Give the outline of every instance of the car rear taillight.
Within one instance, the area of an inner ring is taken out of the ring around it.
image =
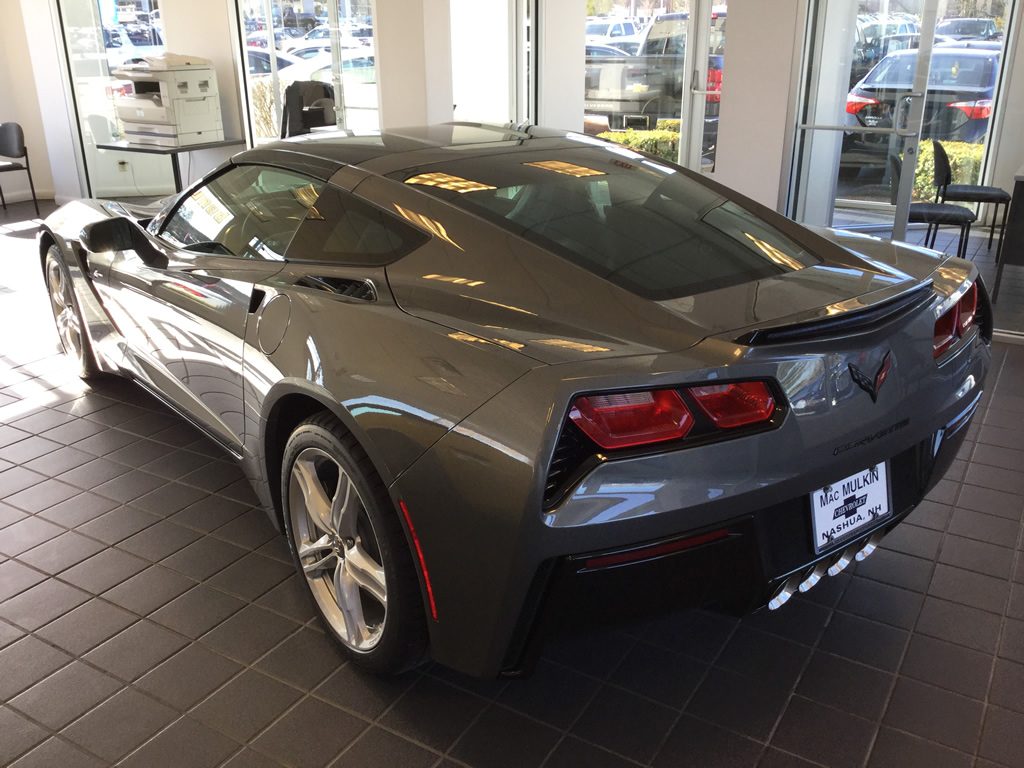
[[[775,409],[775,401],[768,387],[762,382],[741,382],[718,385],[687,388],[700,407],[718,428],[728,429],[750,425],[769,420]]]
[[[990,117],[992,113],[993,103],[989,98],[983,100],[954,102],[947,105],[949,107],[959,109],[970,119],[985,119]]]
[[[576,399],[569,414],[572,421],[599,446],[606,449],[616,449],[682,438],[688,434],[694,423],[693,416],[676,390],[664,389],[654,391],[583,396]]]
[[[850,114],[857,114],[860,110],[869,105],[879,104],[879,100],[869,97],[865,97],[850,93],[847,98],[846,107],[846,112]]]
[[[732,430],[770,421],[776,411],[776,401],[769,387],[761,380],[686,387],[680,390],[670,389],[623,393],[597,394],[577,397],[569,413],[570,420],[602,449],[617,449],[686,438],[698,424],[693,411],[694,406],[708,418],[697,429],[701,439],[720,430]]]
[[[960,300],[935,321],[933,335],[933,358],[939,358],[955,344],[957,340],[967,334],[971,327],[977,323],[978,289],[976,281],[967,290]]]

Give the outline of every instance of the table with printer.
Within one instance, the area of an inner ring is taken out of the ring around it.
[[[182,189],[178,156],[181,152],[243,144],[243,139],[225,139],[216,73],[211,60],[189,55],[166,53],[160,56],[145,57],[141,63],[126,65],[112,71],[113,76],[131,82],[133,93],[116,97],[115,106],[125,140],[96,146],[103,149],[170,155],[176,192]]]

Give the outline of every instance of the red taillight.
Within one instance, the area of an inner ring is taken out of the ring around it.
[[[568,415],[578,427],[599,446],[606,449],[616,449],[682,438],[688,434],[693,425],[693,417],[677,391],[666,389],[642,392],[582,396],[576,399]]]
[[[978,293],[977,284],[974,282],[958,303],[958,329],[960,336],[964,335],[975,322],[976,316],[978,297]]]
[[[933,356],[938,359],[955,344],[958,339],[964,336],[977,321],[978,289],[976,281],[967,290],[957,303],[935,321],[933,336]]]
[[[992,100],[987,99],[983,100],[957,102],[949,103],[947,106],[961,110],[969,119],[985,119],[991,117],[993,104]]]
[[[878,100],[873,98],[860,96],[853,93],[849,93],[847,98],[846,107],[846,112],[850,114],[856,114],[866,106],[878,104]]]
[[[714,423],[717,427],[726,429],[750,425],[769,420],[776,409],[774,399],[768,387],[762,382],[740,382],[719,385],[692,387],[688,389],[700,407]]]

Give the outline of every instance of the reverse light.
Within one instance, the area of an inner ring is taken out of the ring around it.
[[[846,112],[850,114],[856,114],[866,106],[879,104],[879,100],[869,97],[865,97],[850,93],[847,98],[846,107]]]
[[[692,387],[687,389],[700,407],[718,428],[727,429],[745,426],[769,420],[775,409],[775,401],[769,389],[763,382],[752,381],[708,386]]]
[[[957,303],[936,320],[933,333],[933,357],[937,359],[947,352],[957,341],[968,333],[971,327],[977,323],[978,288],[976,281],[967,290]]]
[[[978,296],[978,292],[977,283],[974,282],[958,303],[958,331],[961,336],[965,334],[975,322],[977,310]]]
[[[991,117],[993,106],[993,102],[989,99],[982,100],[955,102],[947,104],[948,107],[959,109],[966,115],[968,119],[985,119]]]
[[[694,423],[693,416],[676,390],[664,389],[653,391],[582,396],[575,400],[569,414],[572,421],[599,446],[606,449],[616,449],[682,438],[688,434]]]

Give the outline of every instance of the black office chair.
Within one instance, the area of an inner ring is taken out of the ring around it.
[[[40,216],[34,185],[32,178],[27,150],[24,141],[24,132],[18,123],[8,122],[0,124],[0,156],[12,158],[15,160],[8,161],[0,160],[0,173],[24,170],[27,174],[37,217]],[[7,206],[1,186],[0,189],[0,203],[5,211]],[[24,158],[24,164],[16,161]]]
[[[1000,205],[1004,206],[1002,220],[1000,226],[1000,246],[1003,239],[1011,195],[999,187],[969,184],[952,184],[952,176],[951,165],[947,154],[939,141],[933,139],[934,157],[934,182],[936,186],[936,202],[947,202],[988,203],[994,206],[987,248],[991,249]]]
[[[943,225],[956,226],[961,230],[956,256],[965,259],[971,225],[976,219],[976,214],[970,209],[962,206],[939,202],[931,203],[916,202],[910,204],[908,223],[923,223],[927,225],[926,234],[923,244],[927,247],[934,247],[939,227]],[[891,201],[894,205],[897,200],[899,181],[902,171],[902,162],[896,155],[890,154],[888,158],[891,180]]]

